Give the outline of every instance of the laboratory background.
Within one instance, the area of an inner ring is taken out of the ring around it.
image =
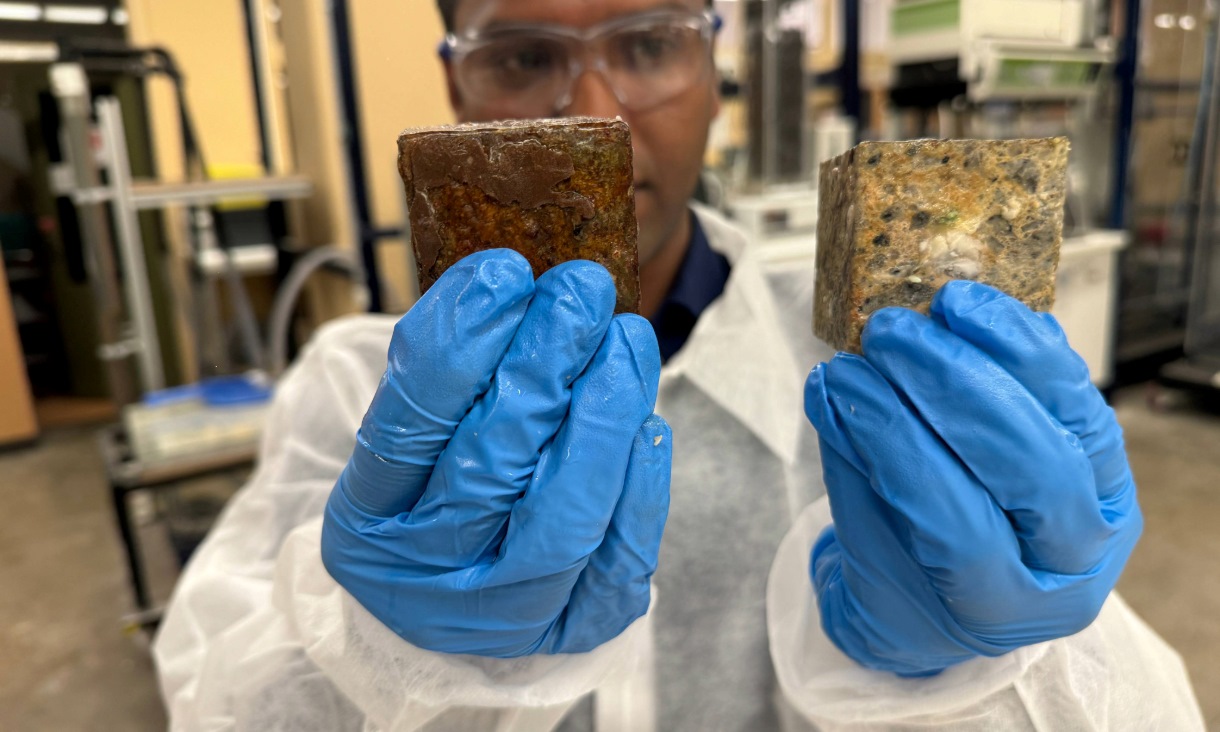
[[[269,401],[281,374],[320,325],[356,311],[403,313],[419,296],[395,143],[401,129],[453,122],[437,52],[444,30],[431,0],[0,0],[0,677],[0,730],[154,730],[167,725],[149,647],[181,568],[253,468]],[[1072,143],[1055,314],[1119,415],[1147,526],[1118,587],[1129,604],[1183,656],[1209,727],[1220,729],[1220,55],[1220,2],[1202,0],[715,0],[720,27],[714,55],[724,107],[713,127],[698,197],[733,220],[774,260],[810,261],[816,249],[818,164],[867,139],[1068,137]]]

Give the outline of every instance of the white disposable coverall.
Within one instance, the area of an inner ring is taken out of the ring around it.
[[[802,387],[809,368],[832,353],[809,334],[813,276],[812,255],[777,257],[767,247],[747,247],[741,234],[713,212],[696,210],[712,246],[733,261],[732,276],[722,296],[703,314],[687,344],[663,370],[657,410],[674,428],[672,499],[650,613],[594,653],[501,660],[439,654],[412,647],[371,616],[328,575],[319,558],[322,506],[353,448],[355,432],[384,370],[393,317],[352,317],[323,327],[278,389],[256,471],[249,484],[235,497],[181,578],[153,649],[174,730],[601,730],[850,730],[939,727],[968,730],[1203,730],[1203,723],[1180,658],[1115,595],[1090,627],[1075,636],[956,666],[933,678],[913,680],[863,669],[837,650],[822,633],[807,566],[816,534],[830,522],[814,433],[802,414]]]

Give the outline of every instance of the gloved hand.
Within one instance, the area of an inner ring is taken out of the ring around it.
[[[496,250],[471,255],[448,270],[395,328],[386,372],[359,431],[355,450],[327,502],[322,537],[322,557],[328,572],[370,612],[409,643],[428,650],[499,657],[588,651],[614,637],[646,612],[668,503],[671,440],[668,426],[653,413],[661,364],[655,337],[647,320],[631,315],[613,317],[616,290],[607,271],[592,262],[568,262],[547,272],[535,282],[527,262],[515,252]]]
[[[812,552],[811,570],[825,633],[846,654],[864,666],[910,676],[930,675],[977,655],[996,656],[1027,645],[1075,634],[1094,621],[1142,531],[1142,518],[1119,427],[1110,408],[1090,382],[1086,365],[1070,348],[1056,321],[989,287],[969,282],[950,282],[935,297],[929,318],[905,309],[884,309],[873,315],[863,336],[864,357],[842,354],[812,370],[806,385],[806,413],[819,433],[825,480],[835,524],[820,536]]]

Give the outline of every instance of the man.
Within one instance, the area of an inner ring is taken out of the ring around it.
[[[1110,592],[1140,531],[1140,517],[1117,426],[1054,322],[989,289],[958,282],[941,292],[931,317],[883,310],[869,323],[864,358],[839,356],[805,373],[832,354],[808,335],[812,274],[807,263],[770,262],[720,218],[688,204],[717,102],[710,56],[714,24],[700,0],[459,0],[440,4],[451,33],[443,52],[454,108],[463,120],[560,115],[622,116],[634,133],[644,321],[612,315],[613,288],[604,269],[572,262],[535,279],[520,257],[502,250],[477,254],[454,266],[402,320],[361,317],[324,328],[278,391],[258,473],[221,520],[182,578],[155,650],[175,729],[674,730],[867,729],[932,725],[966,729],[1203,728],[1181,661]]]

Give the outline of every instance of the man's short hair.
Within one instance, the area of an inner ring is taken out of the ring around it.
[[[442,18],[446,31],[450,33],[454,31],[455,16],[458,0],[437,0],[438,9]]]
[[[437,0],[438,9],[441,16],[447,33],[453,32],[454,30],[456,11],[459,0]],[[707,7],[713,6],[713,0],[706,0]]]

